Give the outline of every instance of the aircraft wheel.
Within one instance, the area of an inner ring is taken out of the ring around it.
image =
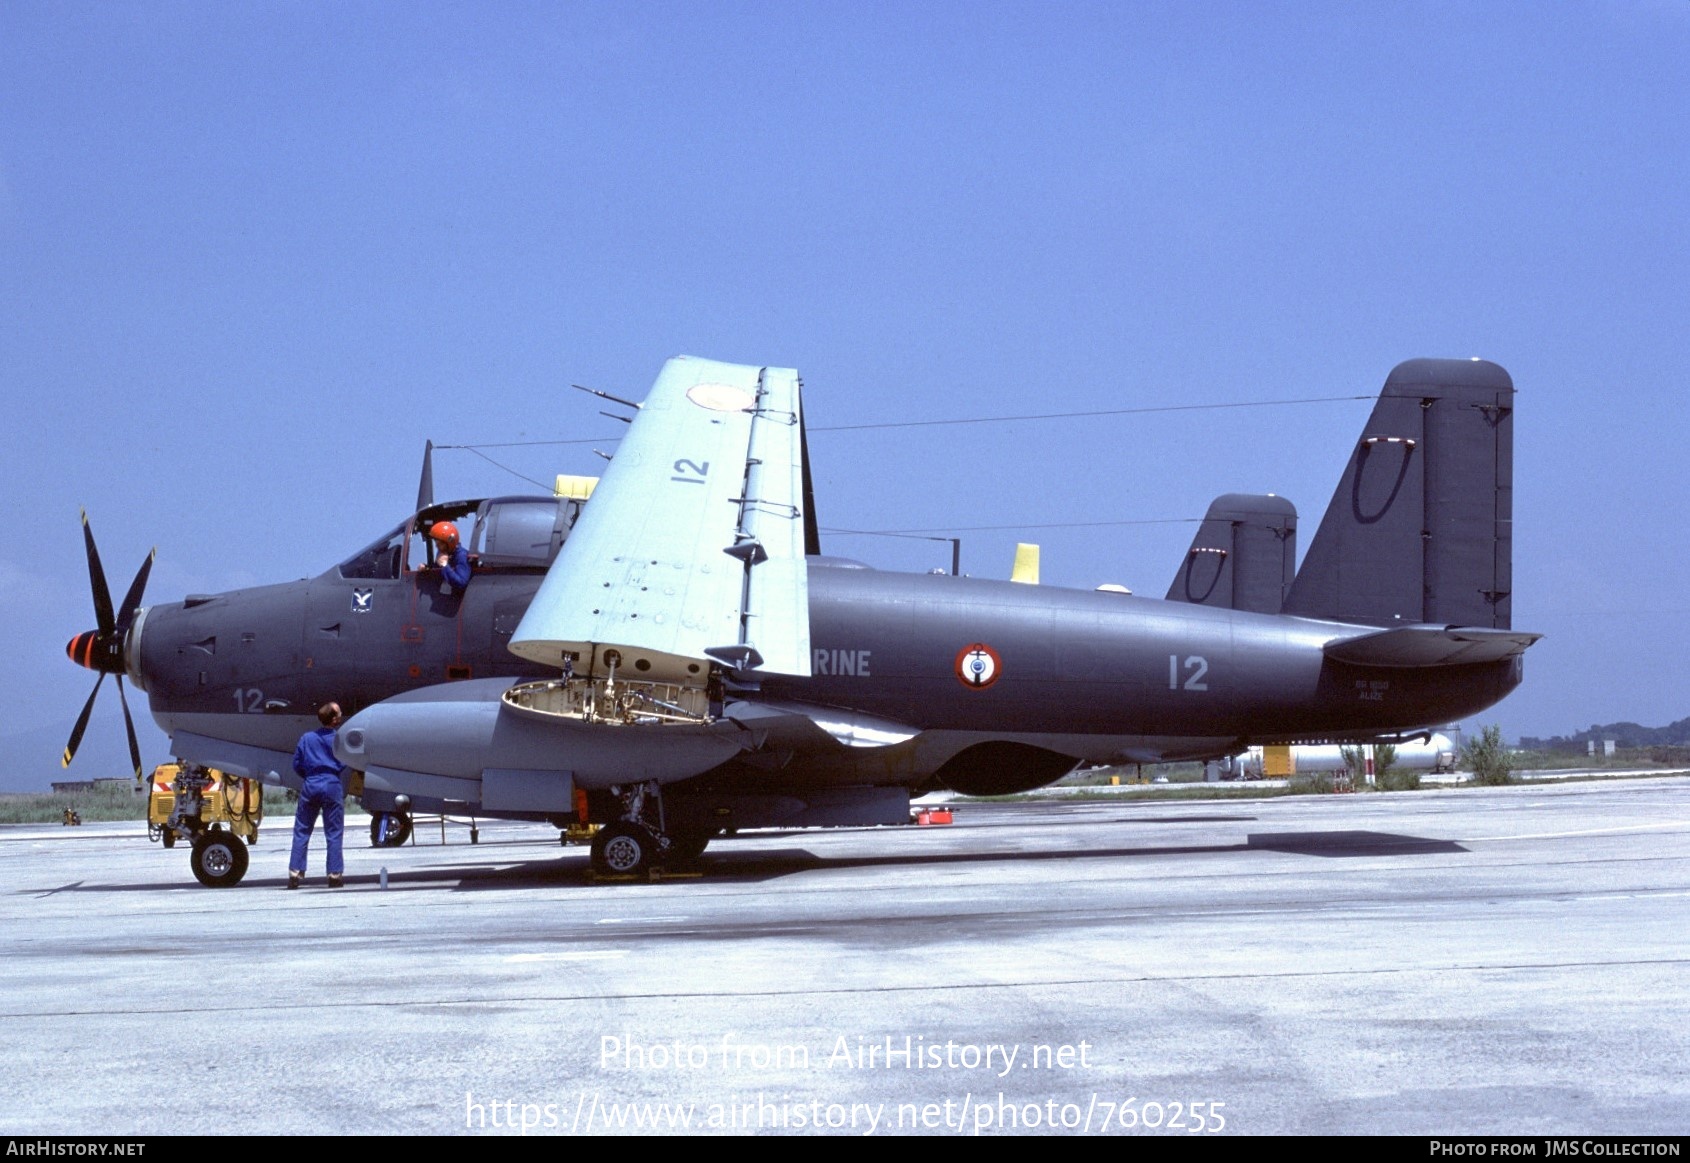
[[[600,874],[616,876],[635,876],[643,874],[651,868],[657,852],[655,837],[644,827],[626,822],[617,822],[602,829],[592,838],[591,857],[594,870]]]
[[[377,813],[372,816],[370,828],[371,844],[376,847],[400,847],[410,838],[413,828],[412,820],[409,816],[401,813]]]
[[[167,827],[161,829],[161,842],[164,848],[169,849],[174,847],[176,842],[176,835],[173,829]]]
[[[691,861],[697,859],[704,851],[710,841],[717,834],[711,831],[699,831],[695,832],[682,832],[671,836],[669,854],[674,859],[681,861]]]
[[[205,832],[195,840],[190,859],[192,871],[201,884],[207,887],[228,887],[239,883],[248,869],[249,859],[246,845],[232,834],[219,828]]]

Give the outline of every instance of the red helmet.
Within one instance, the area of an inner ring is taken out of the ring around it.
[[[456,544],[459,539],[459,532],[452,522],[443,521],[432,524],[427,534],[435,541],[448,544]]]

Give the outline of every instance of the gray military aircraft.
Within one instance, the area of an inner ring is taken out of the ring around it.
[[[330,698],[348,708],[336,752],[363,776],[363,799],[383,829],[417,811],[602,824],[591,849],[597,870],[630,874],[696,857],[713,838],[742,828],[907,824],[910,797],[940,788],[982,796],[1039,788],[1081,765],[1231,757],[1256,744],[1388,740],[1489,708],[1521,682],[1522,654],[1540,635],[1511,630],[1512,381],[1486,361],[1410,360],[1392,370],[1300,569],[1295,571],[1295,511],[1283,498],[1228,495],[1215,501],[1166,600],[966,577],[893,573],[820,553],[797,373],[681,357],[666,363],[590,499],[516,496],[433,504],[426,483],[415,514],[320,577],[141,608],[150,558],[114,612],[91,533],[86,538],[98,627],[71,640],[72,660],[141,689],[180,761],[288,786],[292,746]],[[195,820],[190,777],[179,831],[194,838],[194,873],[207,885],[235,884],[247,867],[239,840]],[[441,519],[468,525],[476,575],[462,590],[442,579],[427,532]],[[99,681],[65,751],[67,764],[82,735]]]

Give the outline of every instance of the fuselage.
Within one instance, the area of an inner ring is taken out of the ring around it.
[[[926,741],[884,757],[860,747],[819,766],[826,782],[916,782],[960,751],[984,740],[1010,740],[1084,762],[1144,762],[1225,755],[1265,742],[1371,737],[1471,715],[1498,701],[1520,681],[1519,660],[1432,669],[1360,667],[1325,658],[1323,645],[1372,628],[1314,619],[1260,614],[1127,595],[949,576],[892,573],[816,558],[809,566],[812,672],[808,677],[765,675],[749,697],[839,710],[900,725]],[[148,695],[151,713],[165,732],[286,754],[314,721],[314,708],[334,698],[352,713],[408,691],[466,679],[555,677],[556,671],[523,661],[505,647],[546,571],[527,567],[483,569],[461,593],[442,583],[438,569],[407,570],[392,579],[347,578],[336,568],[316,578],[154,606],[138,617],[129,642],[129,674]]]

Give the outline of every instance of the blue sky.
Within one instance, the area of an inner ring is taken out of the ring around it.
[[[1684,3],[538,4],[10,3],[0,7],[0,360],[10,437],[0,470],[14,541],[0,568],[10,630],[0,729],[20,770],[49,770],[92,680],[63,657],[64,642],[93,623],[76,515],[86,505],[118,595],[150,547],[159,547],[149,600],[315,574],[394,524],[411,506],[422,443],[615,437],[574,381],[637,397],[672,353],[800,368],[812,425],[1370,395],[1402,358],[1482,355],[1506,366],[1517,383],[1515,625],[1544,632],[1520,690],[1487,716],[1511,735],[1557,733],[1623,717],[1657,725],[1690,714],[1684,521],[1690,277],[1690,6]],[[823,527],[964,529],[964,570],[1005,577],[1018,539],[1040,542],[1046,583],[1164,592],[1207,500],[1224,491],[1279,492],[1299,505],[1306,548],[1370,405],[1348,402],[1013,424],[817,433],[812,442]],[[948,548],[922,541],[830,535],[827,549],[904,570],[946,565]],[[524,481],[468,453],[443,452],[435,469],[441,496],[527,490]],[[589,446],[486,450],[522,476],[596,471]],[[121,720],[108,690],[84,744],[87,767],[123,766]],[[165,737],[144,721],[147,762],[165,758]],[[1036,529],[1045,523],[1164,521]]]

